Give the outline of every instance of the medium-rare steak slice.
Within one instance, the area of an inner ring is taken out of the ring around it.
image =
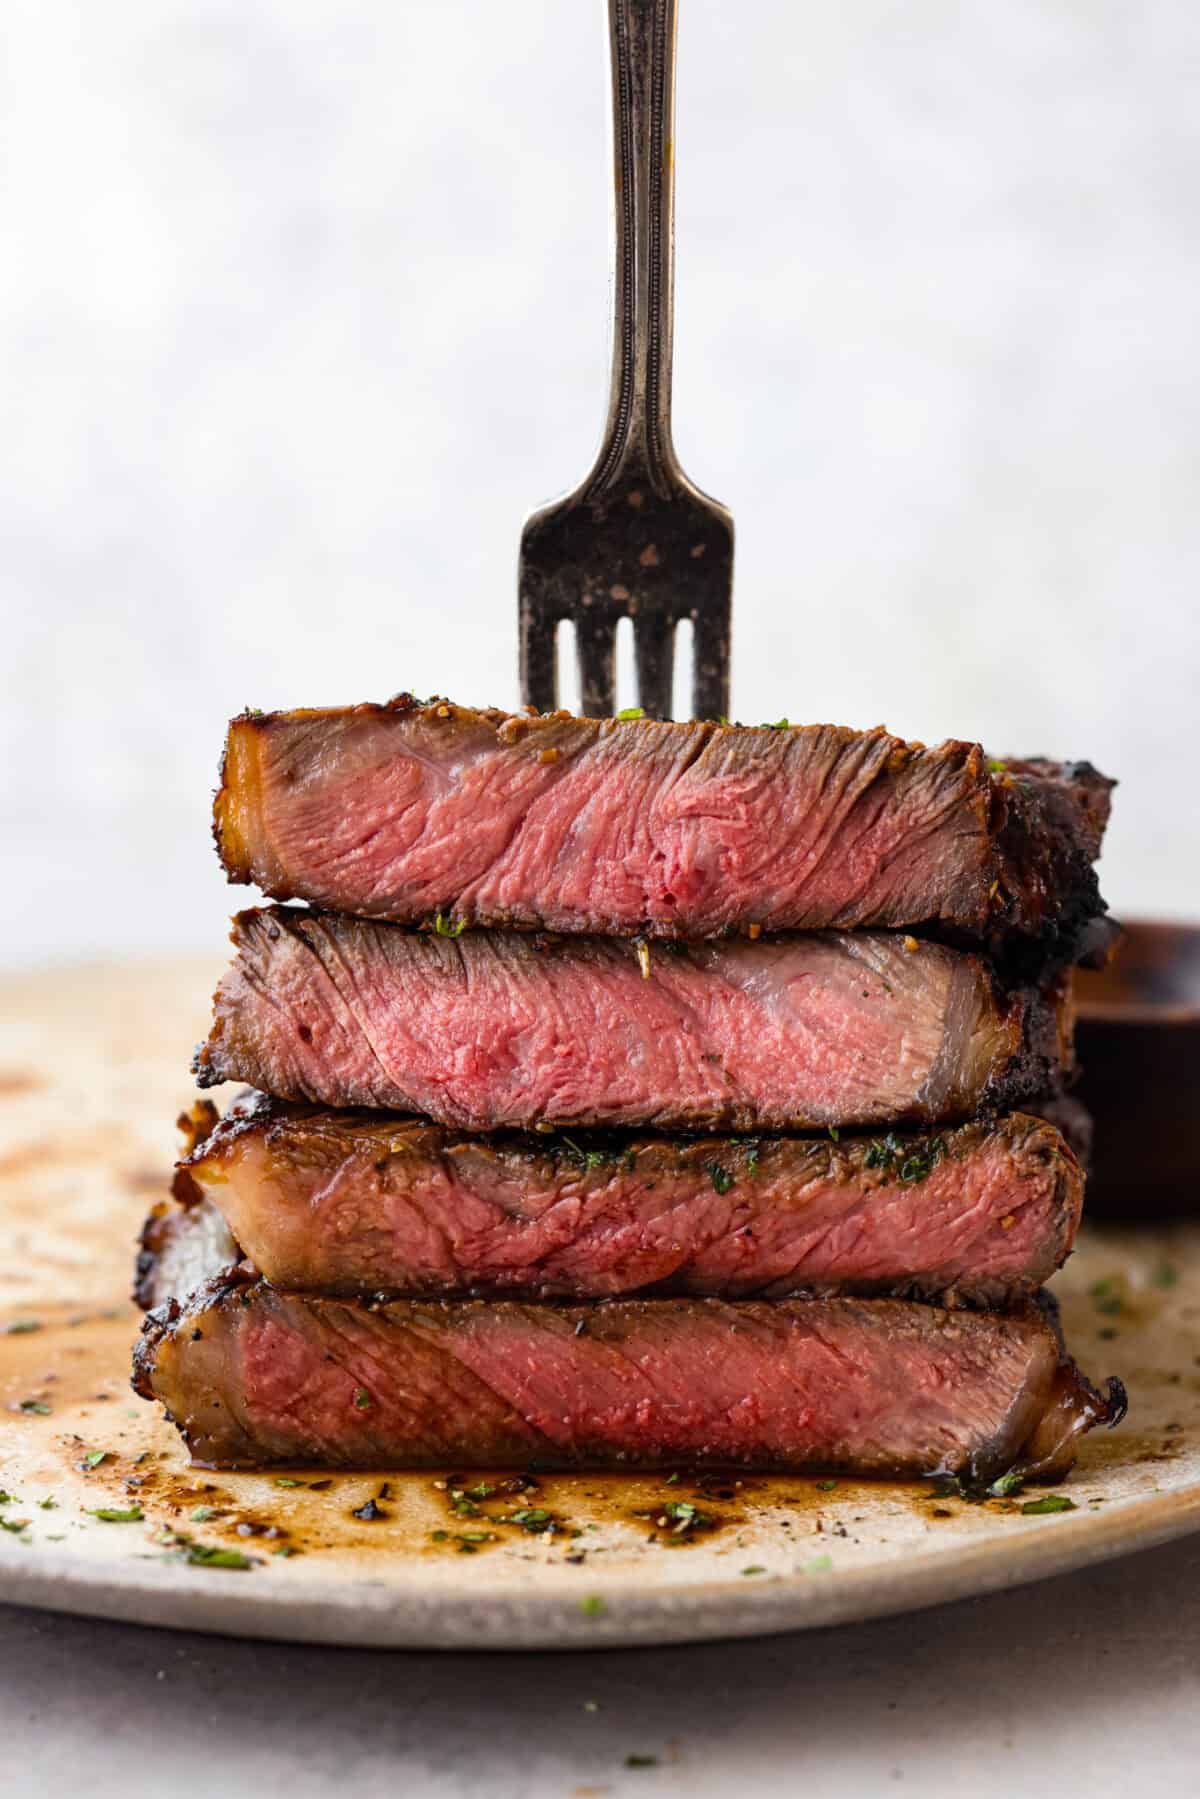
[[[985,1106],[1004,1108],[1053,1086],[1068,1052],[1069,1006],[1031,990],[1003,993],[980,957],[890,933],[832,933],[654,948],[599,938],[543,940],[521,933],[468,932],[455,939],[338,915],[274,908],[244,912],[233,923],[237,957],[216,994],[214,1026],[195,1063],[202,1087],[233,1078],[282,1098],[401,1110],[466,1130],[582,1124],[777,1130],[962,1120]]]
[[[991,944],[1013,935],[1062,943],[1102,909],[1092,865],[1100,850],[1113,783],[1085,763],[989,762],[978,745],[952,741],[931,749],[874,730],[863,732],[830,726],[757,727],[510,714],[401,696],[390,704],[239,716],[230,726],[215,814],[217,845],[230,879],[331,909],[406,922],[430,921],[439,912],[466,923],[698,940],[732,930],[935,926]]]
[[[177,1256],[176,1237],[197,1232],[210,1200],[251,1262],[276,1286],[346,1296],[503,1296],[593,1298],[643,1290],[734,1298],[833,1294],[944,1296],[954,1303],[1001,1304],[1034,1294],[1069,1254],[1079,1222],[1083,1185],[1080,1168],[1058,1132],[1041,1120],[1019,1115],[922,1136],[825,1139],[779,1138],[479,1137],[380,1113],[330,1111],[247,1096],[179,1166],[175,1230],[165,1242],[157,1219],[146,1250]],[[154,1275],[156,1293],[193,1284]]]
[[[1061,1473],[1073,1460],[1077,1435],[1122,1410],[1118,1388],[1102,1400],[1062,1356],[1055,1330],[1036,1307],[1010,1315],[951,1311],[896,1300],[613,1300],[571,1307],[498,1301],[368,1303],[288,1293],[232,1273],[150,1314],[135,1353],[135,1386],[164,1404],[200,1464],[234,1467],[304,1462],[363,1468],[474,1466],[584,1467],[685,1465],[830,1470],[899,1476],[943,1472],[981,1480],[1018,1464],[1041,1473]]]

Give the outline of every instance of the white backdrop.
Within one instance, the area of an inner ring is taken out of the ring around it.
[[[515,553],[523,512],[584,474],[602,417],[607,361],[607,97],[601,0],[5,0],[0,63],[0,522],[5,702],[0,727],[3,958],[13,960],[219,944],[230,902],[209,847],[208,804],[225,718],[237,708],[378,698],[407,686],[477,701],[515,701]],[[677,436],[688,472],[732,507],[737,525],[734,706],[738,717],[883,722],[908,736],[979,735],[992,750],[1087,756],[1122,777],[1104,881],[1115,908],[1196,914],[1200,858],[1192,728],[1200,644],[1200,359],[1200,9],[1193,0],[975,0],[682,0],[679,106]]]

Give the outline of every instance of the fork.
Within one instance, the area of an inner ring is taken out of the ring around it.
[[[614,180],[613,362],[608,414],[600,452],[583,485],[528,517],[522,534],[518,578],[522,701],[545,712],[558,706],[556,636],[561,621],[574,621],[582,713],[602,717],[615,711],[615,645],[618,620],[633,620],[638,703],[648,717],[671,718],[676,626],[685,618],[693,621],[693,716],[719,718],[729,713],[729,650],[734,526],[729,512],[689,482],[675,456],[670,423],[674,256],[674,88],[677,0],[608,0],[613,100]]]

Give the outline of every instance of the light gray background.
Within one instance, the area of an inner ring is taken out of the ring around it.
[[[383,1654],[223,1641],[0,1609],[0,1725],[4,1746],[4,1791],[22,1799],[137,1799],[166,1792],[237,1799],[322,1799],[334,1793],[361,1799],[894,1799],[1191,1799],[1200,1749],[1200,1556],[1194,1540],[1028,1589],[893,1620],[766,1640],[658,1650],[523,1656]],[[628,1754],[657,1757],[655,1768],[626,1768]]]
[[[514,559],[523,512],[583,475],[596,443],[606,378],[608,181],[603,16],[596,0],[6,0],[0,68],[0,513],[4,694],[0,718],[1,958],[218,945],[229,901],[209,849],[207,807],[226,716],[241,707],[350,701],[411,687],[478,701],[515,701]],[[690,473],[732,507],[737,523],[735,712],[745,718],[830,719],[1092,759],[1123,778],[1104,871],[1110,900],[1124,909],[1193,914],[1200,861],[1192,724],[1197,676],[1200,434],[1200,7],[1190,0],[839,0],[836,5],[682,0],[679,109],[677,438]]]

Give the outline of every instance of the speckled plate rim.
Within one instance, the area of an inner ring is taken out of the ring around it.
[[[929,1554],[914,1552],[885,1567],[850,1568],[828,1575],[788,1575],[751,1588],[725,1579],[650,1591],[635,1578],[597,1581],[601,1609],[585,1609],[577,1589],[560,1595],[498,1583],[428,1590],[382,1581],[348,1580],[332,1598],[326,1582],[297,1580],[272,1593],[250,1585],[253,1575],[157,1564],[136,1571],[125,1564],[118,1580],[106,1569],[82,1567],[67,1553],[28,1547],[0,1579],[0,1599],[44,1610],[177,1630],[342,1647],[505,1651],[636,1647],[777,1634],[875,1618],[1008,1589],[1171,1541],[1200,1527],[1200,1486],[1121,1502],[1102,1514],[1054,1515],[1022,1529],[1018,1541],[979,1540]]]

